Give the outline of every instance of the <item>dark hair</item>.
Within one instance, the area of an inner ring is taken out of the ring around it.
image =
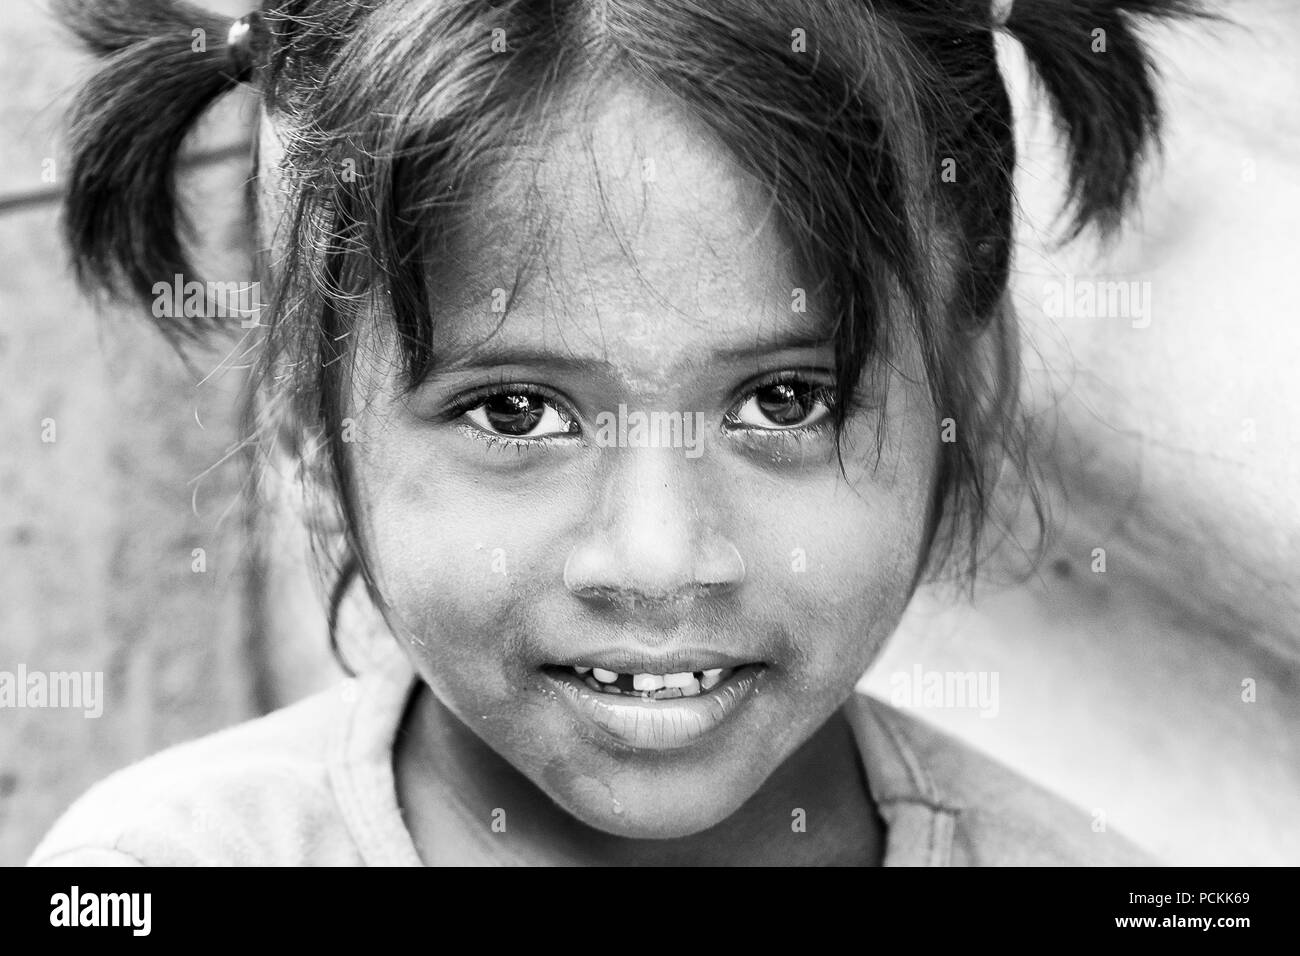
[[[638,83],[697,117],[769,195],[814,287],[808,297],[832,323],[843,416],[864,372],[890,355],[890,337],[904,331],[917,337],[938,416],[956,420],[956,441],[943,444],[928,556],[948,558],[958,542],[973,565],[995,475],[1009,456],[1018,465],[1015,326],[1006,299],[1012,237],[1014,144],[1011,106],[998,68],[989,0],[675,0],[669,4],[628,0],[287,0],[264,9],[265,47],[255,78],[287,146],[280,173],[284,200],[261,353],[263,422],[281,414],[330,448],[330,471],[362,575],[373,586],[358,539],[353,490],[341,436],[355,327],[364,303],[381,298],[397,334],[405,382],[416,386],[436,359],[430,344],[437,313],[428,282],[443,242],[486,179],[485,162],[537,132],[550,104],[611,74]],[[228,25],[186,4],[155,0],[64,0],[64,17],[105,63],[79,96],[72,116],[71,183],[66,202],[66,237],[84,286],[147,299],[157,277],[191,273],[182,249],[173,179],[176,152],[197,115],[237,82],[220,42],[193,53],[194,29],[219,37]],[[1021,44],[1068,140],[1067,233],[1115,227],[1133,196],[1140,162],[1158,138],[1159,113],[1153,66],[1136,33],[1136,19],[1194,14],[1190,0],[1019,0],[1002,27]],[[993,342],[994,365],[969,359],[976,342]],[[162,320],[169,336],[193,331]]]

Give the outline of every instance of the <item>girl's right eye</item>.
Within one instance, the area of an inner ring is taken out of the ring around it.
[[[508,391],[492,395],[463,413],[470,424],[489,435],[509,439],[537,440],[577,434],[578,424],[550,400],[540,395],[522,391]]]

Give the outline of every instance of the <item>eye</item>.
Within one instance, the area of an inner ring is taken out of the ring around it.
[[[465,411],[464,416],[472,424],[488,434],[509,438],[538,439],[578,433],[578,424],[543,396],[520,390],[512,390],[493,395]]]
[[[834,389],[828,385],[792,378],[768,383],[756,388],[728,417],[728,422],[734,426],[766,430],[787,430],[812,427],[823,422],[830,414],[835,404]]]

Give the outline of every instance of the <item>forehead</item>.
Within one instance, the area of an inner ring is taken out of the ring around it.
[[[729,152],[687,114],[631,86],[621,86],[571,112],[573,122],[507,161],[457,233],[431,285],[438,317],[435,347],[441,361],[454,361],[490,341],[492,346],[597,356],[617,366],[662,368],[715,351],[733,350],[762,341],[818,336],[814,312],[794,309],[802,283],[769,198],[739,169]]]

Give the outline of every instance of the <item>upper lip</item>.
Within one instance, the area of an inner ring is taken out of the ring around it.
[[[607,648],[583,653],[576,653],[552,662],[555,666],[570,667],[582,666],[599,668],[624,674],[651,674],[660,675],[732,668],[761,662],[753,658],[744,658],[709,649],[680,648],[664,654],[649,655],[643,650]]]

